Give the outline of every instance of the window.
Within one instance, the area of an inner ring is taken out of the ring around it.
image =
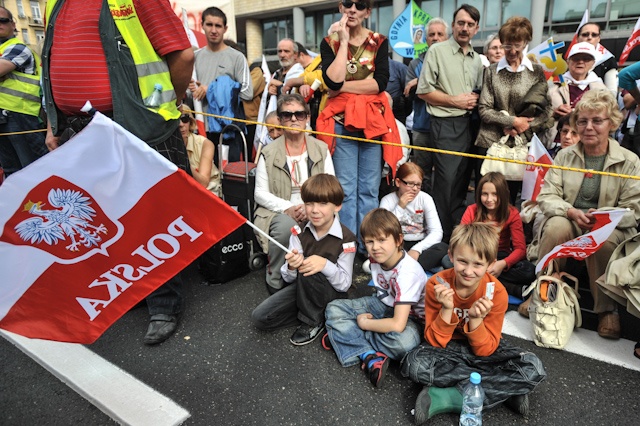
[[[31,44],[28,31],[27,29],[22,29],[21,31],[23,42],[28,45],[30,45]]]
[[[427,1],[422,1],[420,6],[422,10],[428,14],[432,17],[441,17],[440,12],[440,1],[438,0],[425,0]],[[444,20],[448,22],[448,19]]]
[[[39,3],[40,2],[31,0],[30,3],[32,14],[34,21],[38,20],[42,21],[42,17],[40,9]]]
[[[315,50],[317,46],[316,47],[315,32],[315,25],[314,16],[305,16],[305,39],[304,44],[307,49]]]
[[[272,55],[277,53],[277,45],[279,41],[284,38],[293,38],[293,30],[292,17],[287,17],[283,19],[272,21],[267,21],[263,22],[263,53],[266,55]]]
[[[22,18],[26,17],[24,9],[22,2],[22,0],[16,0],[17,7],[18,13],[18,17]]]
[[[502,0],[502,5],[503,10],[502,17],[502,23],[506,22],[510,17],[517,16],[521,16],[530,17],[531,5],[531,0],[520,0],[506,1]]]
[[[45,35],[44,31],[36,30],[35,33],[36,39],[36,43],[39,44],[43,42],[45,37]]]
[[[588,0],[574,0],[570,2],[565,1],[555,0],[553,5],[552,18],[552,22],[560,22],[575,21],[579,23],[588,5]]]

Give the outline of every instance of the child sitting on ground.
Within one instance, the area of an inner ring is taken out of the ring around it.
[[[252,313],[252,321],[257,328],[263,330],[274,330],[300,324],[290,339],[293,345],[306,345],[316,339],[324,329],[325,307],[330,301],[347,297],[347,291],[351,285],[353,268],[356,250],[356,236],[338,221],[337,213],[341,208],[345,193],[336,177],[328,174],[319,174],[311,177],[302,185],[301,195],[308,220],[302,231],[297,225],[292,229],[289,246],[290,252],[285,257],[286,261],[281,269],[282,277],[287,286],[261,303]]]
[[[403,249],[403,235],[399,221],[392,213],[384,209],[378,208],[368,213],[363,219],[360,231],[371,261],[371,270],[377,295],[348,300],[335,300],[328,305],[326,311],[327,334],[323,335],[323,346],[327,349],[333,349],[343,367],[351,366],[361,362],[363,369],[374,386],[380,387],[390,359],[399,360],[410,350],[420,344],[424,315],[423,297],[426,275],[419,263],[405,253]]]
[[[453,268],[442,271],[431,277],[427,283],[425,293],[425,343],[408,353],[402,362],[402,375],[425,386],[418,396],[415,408],[415,424],[422,424],[434,415],[446,412],[460,413],[462,406],[462,390],[469,381],[470,373],[479,372],[482,377],[482,385],[485,392],[484,408],[488,409],[504,402],[510,409],[527,416],[529,409],[528,394],[547,376],[542,364],[535,354],[513,346],[501,339],[501,332],[508,299],[507,292],[499,281],[487,272],[496,259],[498,248],[498,233],[493,225],[475,222],[467,225],[459,225],[453,232],[449,245],[450,257],[453,262]]]

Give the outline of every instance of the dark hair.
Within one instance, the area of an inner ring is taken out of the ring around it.
[[[216,7],[210,7],[206,9],[202,12],[201,20],[203,21],[200,23],[204,24],[206,16],[212,16],[221,18],[225,27],[227,26],[227,17],[226,15],[220,8]]]
[[[401,244],[403,237],[403,232],[399,221],[393,213],[385,209],[377,208],[370,211],[364,218],[360,227],[360,233],[363,240],[372,237],[385,237],[391,235],[397,244]]]
[[[9,11],[6,7],[0,6],[0,9],[5,10],[7,13],[8,17],[12,22],[13,20],[13,16],[11,11]]]
[[[322,173],[311,176],[304,182],[301,188],[301,195],[303,202],[328,202],[338,206],[342,205],[344,198],[344,192],[337,178],[332,175]]]
[[[479,23],[480,19],[480,13],[478,9],[471,5],[467,4],[463,4],[457,9],[456,9],[453,15],[453,22],[455,23],[456,18],[457,14],[460,10],[463,10],[468,13],[473,20],[477,23]]]
[[[300,43],[296,41],[295,44],[296,44],[298,49],[298,53],[301,53],[305,55],[310,56],[306,48]]]
[[[309,105],[305,101],[303,97],[299,94],[295,93],[296,94],[284,94],[280,96],[277,102],[277,110],[278,114],[282,112],[282,108],[285,104],[296,103],[303,107],[306,113],[309,114],[310,112]]]
[[[533,28],[531,22],[526,17],[515,16],[510,18],[503,24],[498,33],[500,40],[503,44],[509,44],[506,42],[522,42],[529,43],[532,39]]]
[[[498,203],[495,220],[500,225],[504,224],[507,220],[509,216],[510,197],[510,193],[507,182],[503,174],[498,172],[489,172],[482,177],[476,187],[475,201],[477,206],[476,218],[474,218],[474,222],[485,222],[489,220],[488,213],[481,200],[482,190],[485,183],[491,183],[495,186],[498,199]]]
[[[564,125],[568,125],[571,126],[570,120],[573,113],[572,113],[559,117],[556,129],[560,132],[564,126]]]
[[[594,25],[598,27],[598,31],[600,32],[602,30],[600,24],[596,22],[590,21],[587,22],[579,27],[577,31],[580,32],[584,26],[589,25]]]

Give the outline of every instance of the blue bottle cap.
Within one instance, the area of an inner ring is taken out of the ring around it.
[[[160,83],[157,83],[154,85],[154,89],[160,91],[162,91],[162,85]]]
[[[476,385],[481,383],[481,376],[479,373],[475,372],[472,372],[470,376],[470,381],[472,384],[476,384]]]

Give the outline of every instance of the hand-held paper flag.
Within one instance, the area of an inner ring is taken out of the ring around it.
[[[544,178],[549,168],[528,165],[525,170],[523,179],[522,192],[521,196],[523,200],[531,200],[535,202],[544,182]],[[528,162],[546,164],[552,164],[553,160],[537,136],[534,133],[529,149],[527,160]]]
[[[558,245],[543,257],[539,261],[535,269],[536,274],[545,268],[553,259],[570,257],[580,260],[585,259],[595,252],[605,243],[627,211],[626,209],[616,209],[607,211],[597,211],[592,213],[596,218],[596,223],[591,231],[574,239]]]
[[[0,266],[4,277],[0,284],[0,328],[28,337],[78,343],[92,343],[125,312],[188,265],[207,249],[247,221],[243,217],[143,142],[98,112],[91,123],[70,141],[9,178],[0,188]]]

